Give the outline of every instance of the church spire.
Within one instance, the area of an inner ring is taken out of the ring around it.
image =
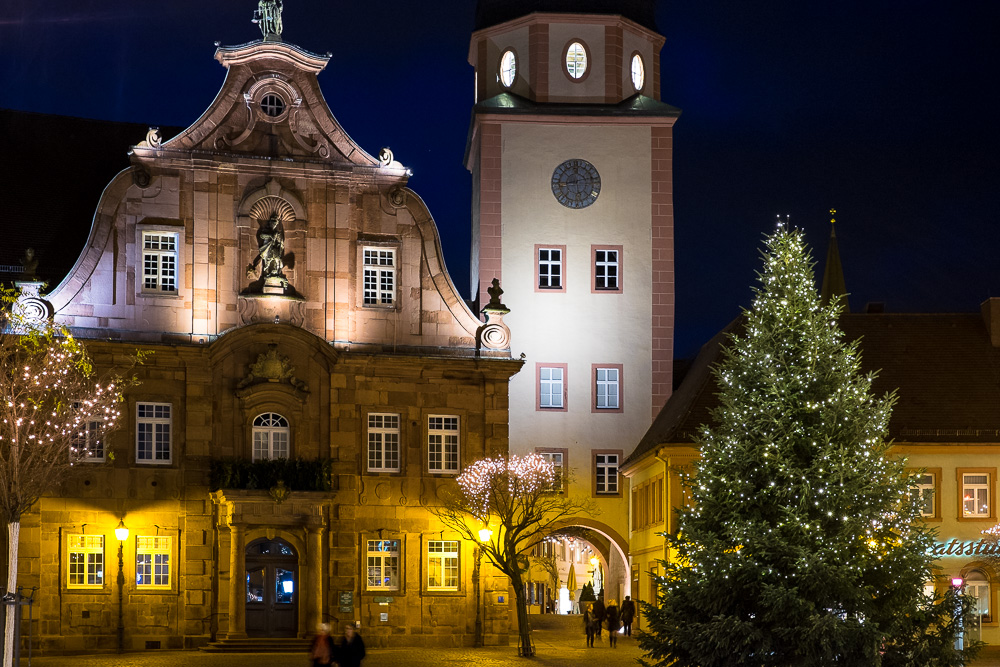
[[[827,305],[836,296],[842,296],[843,312],[849,313],[850,309],[847,297],[846,285],[842,266],[839,254],[838,244],[835,232],[835,217],[836,209],[830,209],[831,219],[831,232],[820,293],[822,304]]]

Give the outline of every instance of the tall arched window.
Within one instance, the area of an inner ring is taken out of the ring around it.
[[[264,413],[254,419],[252,432],[253,446],[253,460],[288,458],[289,450],[290,432],[288,422],[283,416],[275,413]]]

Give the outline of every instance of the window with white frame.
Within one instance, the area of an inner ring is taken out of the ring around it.
[[[105,462],[105,448],[101,428],[101,421],[85,421],[78,425],[71,438],[70,449],[71,459],[75,462]]]
[[[538,287],[541,289],[561,289],[563,286],[563,250],[560,248],[551,248],[539,247],[538,252]]]
[[[172,405],[168,403],[138,403],[137,408],[137,425],[136,462],[141,463],[169,464],[171,460]]]
[[[102,588],[104,583],[104,535],[97,535],[71,534],[68,538],[67,554],[68,558],[68,578],[67,583],[70,588]]]
[[[457,590],[459,574],[459,542],[448,540],[429,540],[427,550],[427,570],[428,574],[427,585],[428,590]]]
[[[582,43],[575,41],[567,47],[565,59],[566,65],[566,70],[572,79],[577,80],[583,77],[586,72],[588,66],[586,49]]]
[[[168,536],[137,536],[136,541],[136,586],[146,588],[169,588],[171,584],[171,559],[172,539]]]
[[[618,474],[619,454],[595,454],[594,462],[595,470],[595,492],[598,494],[619,494]]]
[[[367,247],[363,251],[363,303],[367,306],[391,306],[395,305],[396,283],[396,276],[395,249],[389,248]]]
[[[597,409],[612,409],[617,410],[620,406],[619,398],[620,394],[620,370],[615,367],[597,367],[595,370],[595,405]]]
[[[604,290],[615,291],[620,289],[619,276],[619,250],[615,249],[594,249],[594,286],[596,290]]]
[[[962,482],[963,512],[964,517],[990,517],[990,475],[985,472],[975,472],[962,474]]]
[[[560,451],[546,450],[539,450],[535,452],[553,466],[554,478],[550,490],[559,492],[563,490],[565,481],[565,464],[566,454],[565,450]]]
[[[368,418],[368,470],[375,472],[398,472],[400,468],[400,423],[398,414],[369,413]]]
[[[369,590],[399,590],[399,568],[400,544],[399,540],[367,540],[367,586]]]
[[[288,459],[290,452],[290,430],[288,420],[278,413],[263,413],[254,419],[252,427],[252,457],[254,461],[269,459]]]
[[[923,473],[916,476],[916,482],[913,488],[913,493],[919,506],[921,515],[925,517],[932,517],[936,515],[935,500],[936,484],[935,475],[932,473]]]
[[[151,231],[142,233],[143,280],[142,291],[149,293],[177,294],[178,250],[178,233]]]
[[[965,582],[964,593],[975,598],[975,605],[976,613],[984,618],[990,616],[990,584],[987,578],[983,572],[979,570],[973,570],[966,575]]]
[[[459,416],[429,415],[428,420],[428,470],[433,473],[457,473],[459,469]]]
[[[565,368],[556,366],[541,366],[538,372],[538,382],[539,408],[560,409],[564,408],[564,394]]]

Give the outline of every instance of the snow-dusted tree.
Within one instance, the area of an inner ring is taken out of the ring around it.
[[[102,442],[105,436],[119,421],[122,384],[120,377],[97,373],[83,345],[66,331],[48,322],[25,322],[11,307],[16,296],[13,291],[2,289],[0,299],[5,307],[0,333],[0,520],[7,525],[8,548],[6,590],[12,594],[17,588],[19,534],[21,518],[43,494],[56,491],[75,463],[88,455],[87,449]],[[6,604],[4,656],[4,667],[12,666],[14,643],[14,621],[18,606]]]
[[[519,655],[528,657],[534,654],[527,617],[527,603],[523,582],[523,575],[528,566],[527,552],[546,537],[563,520],[582,513],[593,514],[595,510],[590,500],[573,498],[553,490],[556,480],[554,466],[540,455],[487,458],[472,463],[458,478],[458,489],[434,512],[443,523],[469,540],[480,544],[482,551],[496,568],[508,577],[514,590],[519,632]],[[487,533],[479,534],[484,528],[489,531],[489,540],[483,540]]]

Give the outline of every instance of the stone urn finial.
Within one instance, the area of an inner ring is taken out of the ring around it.
[[[511,311],[502,302],[500,297],[503,293],[498,278],[493,278],[491,287],[487,289],[490,299],[489,303],[482,309],[482,313],[486,315],[487,319],[486,323],[477,330],[477,341],[480,347],[484,347],[493,350],[504,350],[510,348],[510,331],[503,321],[504,316]]]

